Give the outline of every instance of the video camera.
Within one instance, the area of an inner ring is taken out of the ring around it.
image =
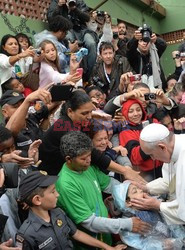
[[[86,48],[82,48],[77,52],[75,53],[77,62],[81,62],[80,61],[84,56],[88,55],[88,49]]]
[[[147,43],[149,43],[151,39],[152,31],[151,27],[147,26],[147,24],[143,24],[143,27],[141,27],[138,29],[142,34],[142,40]]]
[[[185,52],[180,52],[176,54],[175,57],[177,59],[182,58],[180,57],[185,57]]]
[[[19,169],[17,164],[13,163],[0,163],[0,169],[3,168],[5,177],[4,186],[7,188],[16,188],[18,185],[18,171]]]

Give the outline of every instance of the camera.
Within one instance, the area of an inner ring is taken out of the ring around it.
[[[0,166],[0,168],[3,168],[5,177],[4,186],[7,188],[16,188],[18,185],[18,171],[19,169],[17,164],[13,163],[1,163]]]
[[[147,24],[143,24],[143,27],[141,27],[138,29],[142,34],[142,40],[147,43],[149,43],[151,39],[152,31],[151,27],[148,27]]]
[[[113,39],[118,39],[119,38],[118,33],[119,32],[113,32]]]
[[[185,57],[185,52],[181,52],[180,54],[180,52],[176,54],[175,57],[177,59],[182,58],[180,57]]]
[[[82,48],[77,52],[75,53],[77,62],[81,62],[80,61],[84,56],[88,55],[88,49],[86,48]]]
[[[151,100],[155,100],[156,98],[156,94],[154,93],[147,93],[149,94],[144,94],[145,99],[146,101]]]
[[[105,85],[98,76],[94,76],[92,79],[92,83],[97,86],[101,88],[103,88]]]
[[[140,81],[141,79],[141,74],[136,74],[129,77],[129,78],[131,82],[136,81]]]
[[[41,50],[43,49],[40,48],[36,48],[38,49],[33,49],[34,52],[35,50],[36,55],[40,56],[41,54]]]
[[[103,11],[98,11],[96,12],[98,17],[104,17],[105,16],[105,12]]]
[[[76,6],[76,0],[68,0],[68,3],[69,7],[73,7]]]

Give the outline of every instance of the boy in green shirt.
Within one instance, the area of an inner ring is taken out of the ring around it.
[[[122,230],[126,230],[141,233],[145,233],[149,228],[148,224],[135,217],[127,219],[116,219],[108,218],[108,213],[103,201],[102,192],[111,193],[112,186],[119,183],[118,181],[106,175],[94,166],[90,166],[91,160],[91,156],[92,144],[90,138],[80,131],[72,131],[61,137],[61,152],[67,161],[63,166],[59,174],[59,177],[56,183],[56,188],[59,194],[58,202],[58,206],[63,208],[72,220],[77,224],[90,231],[93,236],[110,243],[111,241],[110,233],[118,234]],[[103,235],[102,233],[107,233]]]

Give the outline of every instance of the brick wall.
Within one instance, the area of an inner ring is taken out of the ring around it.
[[[0,10],[1,10],[3,14],[8,14],[23,17],[31,19],[40,20],[45,22],[47,20],[46,16],[47,12],[47,10],[51,1],[52,0],[0,0]]]

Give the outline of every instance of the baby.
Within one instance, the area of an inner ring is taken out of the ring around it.
[[[153,250],[176,249],[182,249],[183,245],[183,242],[185,238],[185,230],[183,226],[177,225],[167,225],[161,215],[159,211],[150,211],[138,210],[132,206],[130,200],[136,198],[144,198],[144,192],[136,186],[131,183],[131,182],[127,180],[120,184],[113,187],[113,191],[112,194],[114,199],[115,207],[123,213],[123,217],[130,217],[134,215],[139,218],[148,223],[151,224],[152,228],[150,232],[146,235],[142,236],[138,234],[130,232],[125,231],[124,230],[120,236],[121,240],[128,245],[137,249],[148,250],[148,249]]]

